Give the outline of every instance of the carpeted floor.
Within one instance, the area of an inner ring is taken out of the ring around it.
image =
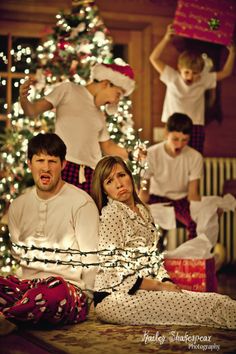
[[[54,330],[35,330],[27,331],[27,338],[43,348],[50,350],[54,353],[61,353],[76,354],[80,353],[89,354],[131,354],[152,353],[159,352],[164,354],[173,353],[227,353],[236,353],[236,331],[216,329],[204,327],[186,326],[125,326],[104,324],[96,320],[94,313],[92,313],[87,321],[81,324],[73,326],[66,326],[62,328]]]
[[[236,331],[227,330],[204,327],[170,326],[125,326],[105,324],[97,320],[93,310],[91,310],[88,320],[81,324],[54,329],[38,329],[21,328],[5,337],[0,337],[0,354],[46,354],[50,353],[55,354],[120,354],[159,353],[163,354],[194,353],[223,353],[225,354],[236,353]],[[235,271],[218,275],[219,283],[219,292],[229,295],[236,299],[236,282]]]

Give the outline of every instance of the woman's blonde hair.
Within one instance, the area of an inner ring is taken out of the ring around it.
[[[129,175],[133,186],[133,196],[135,203],[143,204],[139,198],[137,194],[133,177],[131,172],[127,165],[123,159],[117,156],[105,156],[98,162],[95,169],[93,173],[91,195],[96,204],[99,211],[101,213],[102,208],[108,204],[108,198],[104,190],[103,184],[110,174],[115,165],[118,164],[122,166],[127,174]]]

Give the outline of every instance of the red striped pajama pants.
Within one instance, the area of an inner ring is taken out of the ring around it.
[[[86,180],[82,182],[81,184],[79,176],[81,167],[82,166],[75,163],[68,161],[67,161],[66,165],[62,172],[62,179],[67,182],[74,185],[79,188],[84,190],[85,191],[90,195],[92,178],[93,173],[93,169],[87,166],[84,166],[84,176]]]
[[[202,155],[204,150],[205,133],[205,129],[203,125],[193,125],[191,137],[188,145],[190,146],[201,153]]]

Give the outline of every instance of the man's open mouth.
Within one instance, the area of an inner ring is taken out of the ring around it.
[[[50,175],[46,174],[48,175],[44,174],[40,176],[40,180],[41,180],[43,184],[48,184],[49,183],[51,178]]]

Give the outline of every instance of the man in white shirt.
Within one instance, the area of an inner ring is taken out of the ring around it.
[[[32,80],[27,80],[20,88],[20,103],[26,115],[30,117],[35,117],[55,107],[56,111],[55,133],[58,134],[65,143],[67,147],[67,153],[66,157],[67,163],[62,173],[63,180],[73,184],[89,193],[93,171],[97,163],[103,155],[118,155],[124,159],[128,159],[129,155],[126,150],[111,140],[106,125],[105,116],[100,107],[105,105],[109,112],[117,108],[117,105],[122,96],[127,96],[131,94],[135,87],[134,75],[133,71],[129,65],[105,64],[104,63],[93,66],[91,73],[91,80],[85,87],[71,82],[65,82],[56,87],[53,91],[38,101],[30,102],[27,98]]]
[[[140,198],[143,202],[150,203],[168,203],[174,207],[176,219],[185,225],[189,233],[189,238],[196,237],[196,224],[192,219],[190,213],[190,206],[189,202],[193,200],[197,201],[201,199],[199,192],[199,184],[203,169],[203,157],[199,152],[187,145],[191,135],[192,125],[192,121],[187,115],[180,113],[174,113],[168,120],[166,126],[166,140],[150,147],[147,152],[147,161],[148,167],[144,175],[141,183]]]
[[[77,323],[85,320],[88,309],[88,299],[93,289],[96,270],[97,256],[98,226],[99,218],[97,208],[91,197],[85,192],[62,180],[61,173],[65,165],[66,145],[56,134],[49,133],[45,134],[40,133],[30,140],[28,148],[28,165],[32,173],[35,185],[13,201],[9,209],[9,227],[13,253],[20,263],[22,274],[18,277],[10,275],[6,278],[0,277],[0,309],[6,318],[14,322],[20,322],[62,324]]]

